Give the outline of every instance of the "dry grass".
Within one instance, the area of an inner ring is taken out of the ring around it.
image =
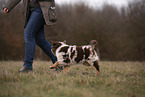
[[[97,77],[95,76],[95,72],[93,68],[82,66],[84,65],[79,65],[72,66],[69,73],[64,75],[62,72],[58,73],[57,73],[53,70],[49,70],[50,62],[40,61],[35,61],[34,64],[34,69],[33,73],[18,73],[18,71],[21,67],[23,63],[24,62],[5,61],[1,61],[0,64],[0,97],[144,97],[145,95],[145,63],[143,62],[101,62],[101,71],[99,76]]]

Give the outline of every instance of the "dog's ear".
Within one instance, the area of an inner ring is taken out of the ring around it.
[[[54,42],[54,41],[50,41],[50,42],[53,46]]]
[[[65,43],[66,43],[66,40],[62,41]]]

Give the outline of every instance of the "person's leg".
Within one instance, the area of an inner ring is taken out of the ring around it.
[[[57,61],[57,59],[55,55],[53,54],[51,48],[52,50],[52,46],[45,38],[44,29],[44,25],[40,30],[40,31],[36,33],[35,37],[35,41],[38,46],[49,56],[53,64]]]
[[[44,29],[44,25],[37,34],[36,33],[35,40],[36,44],[49,56],[51,60],[54,65],[57,65],[57,58],[52,52],[52,46],[45,38]],[[59,71],[63,70],[63,67],[61,66],[56,66],[58,67],[54,70]]]
[[[24,65],[22,66],[32,69],[32,65],[35,51],[36,46],[35,43],[35,36],[38,31],[42,28],[43,25],[44,27],[44,21],[41,9],[39,8],[37,8],[32,12],[31,13],[29,20],[27,24],[24,32],[25,48],[25,56]]]

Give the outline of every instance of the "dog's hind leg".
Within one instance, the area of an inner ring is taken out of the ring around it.
[[[98,61],[92,62],[94,63],[87,61],[86,61],[82,64],[86,66],[91,66],[91,69],[93,67],[96,71],[96,77],[98,75],[99,69]]]
[[[88,61],[84,61],[83,64],[85,66],[91,66],[91,65]]]
[[[96,72],[96,74],[97,76],[100,71],[99,65],[98,61],[94,61],[93,64],[94,68],[95,66]]]

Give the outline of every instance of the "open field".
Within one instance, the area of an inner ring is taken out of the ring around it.
[[[70,68],[70,72],[67,74],[63,74],[62,72],[58,73],[57,74],[54,70],[50,70],[49,67],[51,64],[50,62],[42,61],[35,61],[33,67],[34,68],[33,73],[18,73],[18,71],[21,67],[23,63],[24,62],[5,61],[1,61],[0,64],[0,97],[145,97],[145,62],[101,62],[101,68],[100,66],[101,71],[99,76],[96,77],[94,68],[87,67],[82,65],[77,66],[77,65],[73,66]]]

